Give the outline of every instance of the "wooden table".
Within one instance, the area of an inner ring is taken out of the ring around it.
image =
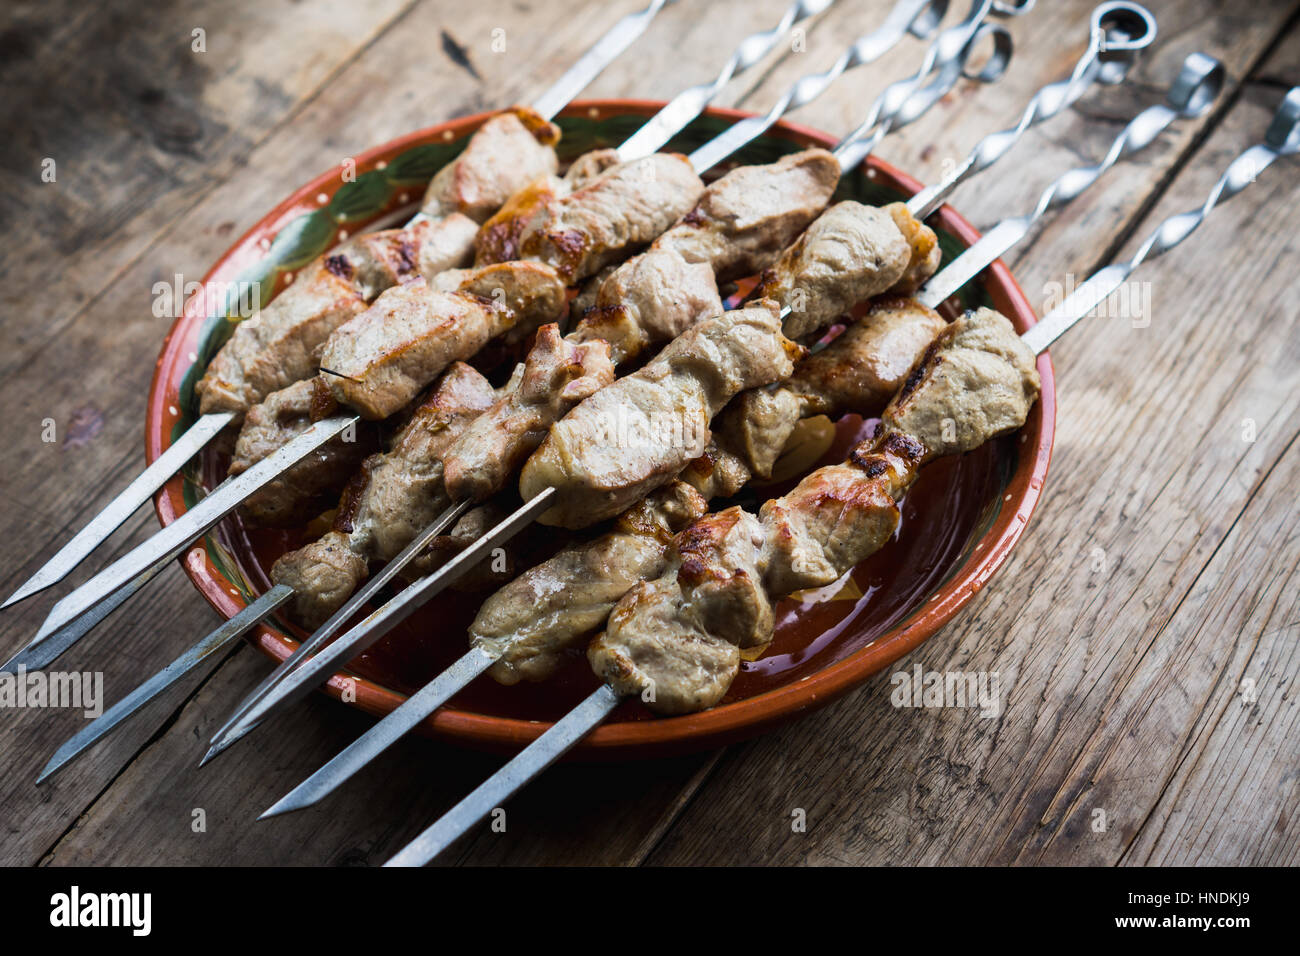
[[[461,863],[853,864],[894,863],[1300,863],[1300,530],[1296,503],[1300,480],[1300,257],[1297,164],[1285,161],[1215,215],[1181,250],[1139,272],[1151,323],[1094,319],[1053,348],[1060,407],[1053,467],[1034,521],[1011,559],[966,611],[899,666],[998,672],[1005,706],[995,721],[966,708],[895,710],[888,674],[785,730],[717,752],[629,765],[559,767],[510,804],[507,833],[477,832],[452,857]],[[13,590],[140,468],[145,391],[168,320],[152,315],[154,282],[197,278],[233,239],[306,176],[412,128],[522,99],[543,87],[636,0],[457,4],[423,0],[247,0],[159,6],[141,21],[129,0],[87,5],[50,0],[7,4],[0,33],[5,153],[0,343],[1,591]],[[32,782],[54,747],[83,724],[81,712],[24,708],[0,714],[4,863],[378,864],[501,762],[424,739],[407,740],[321,807],[259,825],[253,817],[368,726],[368,718],[318,695],[221,763],[196,771],[204,740],[269,663],[242,645],[40,790]],[[1222,59],[1231,79],[1206,118],[1180,126],[1042,228],[1008,260],[1032,299],[1134,248],[1160,217],[1200,203],[1224,164],[1261,135],[1280,96],[1300,79],[1300,39],[1293,0],[1150,0],[1161,38],[1126,86],[1091,92],[1075,109],[1036,130],[996,169],[961,188],[952,202],[979,226],[1020,210],[1062,169],[1096,159],[1135,111],[1159,100],[1185,54],[1200,49]],[[1089,0],[1059,0],[1010,25],[1018,52],[999,88],[961,87],[879,152],[926,182],[935,180],[985,132],[1010,124],[1039,85],[1062,76],[1084,46]],[[588,90],[591,95],[668,98],[686,83],[709,79],[740,34],[776,21],[788,0],[682,0]],[[68,668],[102,669],[110,701],[217,622],[178,569],[171,569],[68,658]],[[884,15],[886,0],[843,0],[808,29],[805,51],[747,73],[719,102],[763,109],[792,78],[823,66]],[[922,47],[907,40],[877,66],[851,75],[797,119],[834,132],[851,129],[878,88],[911,70]],[[46,595],[0,617],[6,651],[31,636],[53,599]],[[107,548],[117,556],[156,527],[142,511]],[[45,158],[55,160],[56,181],[41,180]]]

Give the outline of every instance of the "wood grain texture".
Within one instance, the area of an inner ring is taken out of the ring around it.
[[[1053,468],[1034,522],[1011,559],[965,613],[898,667],[998,672],[1005,706],[994,720],[961,709],[894,709],[887,674],[793,726],[722,752],[638,764],[559,767],[509,805],[504,834],[481,828],[447,860],[470,865],[556,863],[1295,863],[1297,859],[1296,572],[1296,437],[1300,429],[1296,279],[1300,262],[1290,210],[1300,198],[1294,162],[1283,163],[1222,209],[1183,248],[1136,276],[1150,297],[1148,326],[1125,317],[1092,319],[1053,350],[1061,408]],[[0,28],[4,76],[29,92],[0,106],[0,131],[10,133],[0,217],[49,226],[0,252],[5,306],[0,341],[5,539],[17,545],[0,558],[0,585],[16,587],[139,468],[145,387],[168,321],[151,316],[151,285],[176,273],[197,277],[239,233],[309,174],[407,130],[537,93],[635,1],[567,5],[565,17],[544,3],[308,2],[163,9],[146,25],[114,6],[18,5]],[[269,665],[244,647],[156,705],[45,789],[31,783],[51,751],[82,723],[79,713],[28,710],[3,714],[3,863],[377,864],[501,763],[425,740],[407,740],[319,808],[255,825],[254,816],[369,725],[366,717],[316,698],[202,771],[194,767],[213,726]],[[1161,217],[1199,202],[1220,168],[1261,131],[1286,85],[1300,81],[1295,2],[1151,1],[1162,36],[1127,85],[1089,93],[1072,111],[1031,132],[1000,166],[959,189],[952,202],[979,226],[1020,211],[1064,168],[1096,160],[1129,117],[1160,98],[1183,56],[1198,48],[1223,59],[1232,83],[1217,108],[1118,168],[1008,258],[1032,302],[1136,243]],[[1083,48],[1091,3],[1067,0],[1009,24],[1018,45],[1011,70],[995,90],[964,82],[928,116],[884,142],[879,155],[928,182],[987,132],[1010,124],[1039,85],[1061,77]],[[713,76],[739,35],[775,23],[787,0],[686,0],[665,10],[638,44],[589,88],[590,95],[665,97]],[[116,613],[66,664],[103,670],[110,700],[217,622],[176,569]],[[843,1],[808,27],[805,52],[772,57],[730,86],[719,102],[762,110],[797,76],[824,67],[890,6]],[[913,68],[923,44],[909,39],[875,66],[852,73],[794,119],[839,135],[858,123],[875,92]],[[5,647],[27,639],[51,603],[39,597],[0,619]],[[110,550],[120,554],[154,528],[151,516],[135,516]],[[124,34],[157,61],[150,72],[111,41]],[[59,182],[40,182],[40,158],[59,156]],[[206,60],[189,52],[192,27],[207,28]],[[43,419],[56,420],[59,442],[40,441]],[[507,52],[492,52],[493,29],[505,29]]]

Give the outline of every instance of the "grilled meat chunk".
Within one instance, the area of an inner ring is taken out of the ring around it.
[[[789,428],[765,429],[763,422],[747,425],[739,417],[751,413],[770,418],[765,404],[746,404],[745,397],[789,394],[796,415],[837,414],[852,411],[871,416],[883,409],[944,323],[928,308],[902,300],[879,301],[860,326],[868,332],[841,335],[823,351],[800,362],[788,382],[795,387],[758,388],[741,394],[729,406],[705,454],[686,465],[679,477],[622,513],[612,531],[596,539],[572,544],[500,590],[483,605],[470,631],[474,644],[501,657],[490,673],[502,683],[544,679],[557,668],[563,655],[585,636],[599,629],[616,601],[640,581],[655,580],[666,570],[672,536],[704,513],[708,499],[736,495],[753,474],[744,457],[727,448],[730,434],[747,435],[746,456],[774,461],[789,435]],[[757,440],[766,430],[770,446],[763,448]],[[729,415],[737,422],[730,430],[725,427]]]
[[[686,158],[673,154],[656,154],[609,168],[567,195],[549,200],[534,211],[523,230],[519,245],[525,257],[553,265],[568,284],[594,274],[612,262],[628,257],[657,238],[694,205],[705,188]]]
[[[574,331],[573,338],[579,342],[608,341],[613,362],[620,364],[656,345],[669,341],[703,319],[722,314],[723,307],[711,267],[706,263],[688,263],[677,251],[652,248],[623,264],[602,283],[594,307],[586,313]]]
[[[483,224],[474,240],[475,252],[475,265],[480,266],[522,258],[520,243],[529,221],[536,212],[547,204],[567,195],[618,162],[617,150],[603,149],[586,153],[573,163],[563,176],[547,175],[530,182],[516,193],[492,216]]]
[[[801,340],[824,329],[858,303],[893,289],[910,273],[914,279],[925,267],[911,268],[914,248],[921,249],[927,234],[937,250],[937,242],[929,228],[917,222],[907,235],[898,225],[898,216],[911,216],[901,204],[877,208],[845,200],[824,212],[765,275],[754,295],[772,298],[792,310],[785,323],[786,335]],[[931,252],[925,251],[928,265]]]
[[[877,301],[863,319],[850,325],[829,347],[799,363],[790,379],[776,387],[750,390],[736,397],[720,416],[716,431],[729,449],[738,454],[755,476],[767,479],[799,420],[821,414],[834,418],[852,412],[870,415],[883,408],[904,383],[907,374],[946,324],[938,314],[910,298],[890,298]]]
[[[612,531],[595,539],[570,545],[501,588],[483,604],[470,628],[471,644],[501,657],[489,672],[501,683],[514,684],[520,680],[541,681],[552,675],[561,663],[563,652],[574,645],[577,639],[600,628],[616,601],[637,581],[660,573],[672,536],[706,511],[705,499],[683,482],[674,482],[656,491],[621,516]]]
[[[709,185],[698,203],[684,218],[655,242],[656,248],[676,251],[688,262],[710,264],[719,284],[757,274],[768,268],[808,225],[825,209],[839,181],[839,162],[825,149],[814,148],[793,154],[767,165],[738,167]]]
[[[438,569],[473,544],[508,515],[509,510],[493,502],[487,502],[468,511],[458,520],[449,533],[437,536],[401,573],[406,580],[415,581]],[[456,591],[470,593],[499,588],[503,582],[511,580],[517,572],[515,557],[516,547],[488,555],[457,578],[450,586]]]
[[[446,490],[452,500],[483,500],[502,488],[526,457],[541,443],[549,426],[579,402],[614,380],[614,368],[605,342],[575,343],[561,337],[557,325],[549,324],[538,330],[537,341],[514,381],[518,384],[475,420],[448,451],[444,460]]]
[[[943,255],[935,232],[912,215],[905,203],[894,203],[885,207],[889,212],[909,245],[909,262],[902,277],[887,291],[896,295],[910,295],[922,286],[938,269]]]
[[[711,707],[721,700],[738,670],[738,655],[726,651],[770,642],[774,625],[773,602],[795,590],[829,584],[881,546],[897,528],[898,502],[924,463],[939,455],[962,453],[1023,424],[1040,391],[1035,357],[1004,316],[987,309],[966,315],[939,333],[884,412],[875,437],[852,450],[845,463],[821,468],[805,477],[789,495],[766,502],[757,517],[735,508],[704,517],[678,535],[664,576],[633,588],[610,615],[608,629],[588,649],[593,669],[623,694],[655,691],[649,706],[661,713],[680,713]]]
[[[455,277],[460,287],[454,292],[439,291],[420,278],[387,291],[363,314],[343,325],[331,336],[321,354],[321,368],[330,373],[332,389],[337,400],[371,419],[382,419],[402,409],[451,362],[470,358],[494,337],[513,330],[517,333],[560,317],[566,306],[565,288],[553,269],[536,262],[516,262],[490,266]]]
[[[283,556],[273,564],[270,575],[273,582],[294,588],[294,596],[288,607],[288,613],[295,621],[314,630],[325,622],[351,595],[369,573],[366,558],[350,548],[346,533],[331,531],[318,540]]]
[[[396,436],[389,452],[368,458],[344,494],[333,531],[318,542],[280,557],[271,570],[272,581],[291,584],[296,592],[289,614],[307,626],[318,626],[340,606],[367,575],[369,560],[388,561],[449,505],[442,484],[442,454],[474,417],[490,406],[497,396],[490,383],[471,366],[458,362],[451,365]]]
[[[241,505],[241,512],[255,524],[268,527],[288,527],[303,524],[334,505],[348,479],[366,457],[378,449],[378,438],[373,427],[368,425],[335,437],[246,498]],[[280,448],[307,429],[314,422],[334,412],[335,405],[325,382],[320,377],[302,381],[273,393],[249,411],[242,424],[229,470],[231,477],[240,474]]]
[[[781,334],[776,303],[765,301],[702,322],[672,341],[653,361],[588,398],[557,423],[523,468],[519,490],[529,500],[550,486],[556,489],[555,504],[538,520],[576,529],[617,514],[678,474],[688,461],[701,455],[710,437],[710,421],[737,392],[787,378],[800,349]]]
[[[695,488],[707,500],[735,496],[750,480],[755,475],[741,456],[729,449],[725,435],[716,434],[701,456],[691,461],[681,473],[680,479]]]
[[[441,169],[428,185],[421,210],[434,219],[460,213],[482,224],[519,190],[532,181],[556,172],[557,162],[553,147],[561,137],[558,128],[527,107],[516,107],[489,118],[470,139],[464,151],[451,163]]]

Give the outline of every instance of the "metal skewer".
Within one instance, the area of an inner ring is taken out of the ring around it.
[[[304,457],[321,444],[360,421],[357,415],[342,415],[319,420],[278,450],[238,476],[227,480],[193,508],[58,602],[50,612],[38,633],[23,651],[33,649],[147,571],[171,560],[228,514],[249,494]]]
[[[691,154],[690,161],[697,170],[710,169],[761,135],[787,113],[807,105],[828,89],[837,78],[850,69],[872,63],[894,47],[908,31],[921,38],[931,35],[947,12],[948,0],[930,3],[923,0],[907,0],[896,5],[879,28],[858,38],[826,72],[804,76],[796,81],[773,105],[766,114],[739,121]]]
[[[35,782],[39,784],[61,770],[77,757],[205,661],[233,646],[248,630],[292,597],[293,590],[285,585],[276,585],[179,657],[110,708],[62,745],[50,759]]]
[[[0,608],[7,607],[61,581],[176,473],[217,434],[233,420],[232,412],[204,414],[175,442],[120,493],[87,525],[12,594]],[[643,10],[624,16],[609,30],[549,89],[534,101],[534,110],[548,120],[553,117],[642,34],[662,8],[676,0],[653,0]],[[412,224],[426,217],[421,213],[411,220]]]
[[[490,549],[481,538],[457,557],[474,556],[474,562],[453,562],[413,585],[389,603],[401,600],[407,609],[399,618],[376,613],[322,651],[323,641],[314,636],[285,661],[246,698],[214,736],[213,745],[204,758],[204,763],[247,734],[273,711],[302,698],[328,674],[379,639],[389,629],[471,567]],[[950,89],[961,74],[974,45],[989,33],[981,27],[967,29],[968,45],[939,59],[938,77],[925,87],[920,85],[924,77],[904,81],[912,91],[909,97],[897,101],[897,83],[887,89],[871,112],[879,116],[885,97],[892,97],[898,104],[896,111],[883,117],[892,129],[899,129],[918,118]],[[997,52],[980,77],[988,82],[1000,77],[1010,57],[1009,44],[999,39]],[[846,170],[845,154],[852,152],[854,165],[864,158],[857,148],[857,141],[850,138],[841,143],[834,153]],[[551,499],[547,492],[529,501],[515,516],[527,513],[535,518],[547,509],[539,502]],[[869,131],[877,143],[883,137]],[[527,522],[521,520],[516,527],[523,528]],[[936,62],[933,57],[927,56],[927,62]]]
[[[1216,183],[1206,201],[1199,208],[1165,219],[1129,261],[1101,269],[1021,338],[1039,355],[1068,329],[1086,316],[1125,280],[1139,264],[1174,248],[1196,229],[1216,204],[1231,198],[1255,180],[1261,171],[1281,156],[1300,153],[1300,86],[1286,94],[1262,143],[1245,151],[1232,162]],[[603,685],[392,858],[385,866],[417,866],[426,864],[472,828],[575,745],[603,721],[622,699],[607,685]]]
[[[310,806],[334,790],[358,770],[389,747],[495,662],[501,656],[476,647],[469,650],[443,673],[430,682],[268,810],[263,816],[276,815]],[[1187,58],[1182,72],[1171,88],[1170,98],[1197,102],[1199,111],[1208,107],[1219,87],[1223,72],[1217,62],[1200,54],[1193,54]],[[1116,142],[1129,142],[1131,133],[1126,129]],[[1154,133],[1141,144],[1146,146],[1155,139]],[[955,267],[955,263],[949,265],[942,275]]]
[[[743,39],[712,83],[695,86],[680,93],[617,149],[618,161],[627,162],[655,152],[697,117],[733,78],[763,60],[797,24],[823,12],[831,6],[834,0],[797,0],[787,10],[778,24],[770,30],[753,34]],[[927,6],[932,0],[913,0]]]
[[[916,296],[922,304],[934,309],[1026,236],[1033,225],[1045,214],[1070,202],[1092,185],[1119,160],[1147,147],[1176,120],[1196,117],[1205,114],[1222,88],[1224,69],[1218,61],[1199,52],[1186,56],[1178,76],[1167,96],[1167,105],[1155,105],[1144,110],[1128,124],[1115,140],[1103,159],[1097,164],[1073,169],[1060,176],[1043,191],[1033,209],[1026,215],[1005,219],[986,233],[923,287]]]
[[[1300,85],[1290,89],[1276,110],[1262,142],[1249,148],[1232,161],[1218,179],[1200,207],[1164,219],[1129,260],[1104,267],[1087,280],[1021,337],[1039,355],[1076,323],[1102,303],[1145,261],[1162,255],[1177,246],[1195,231],[1217,205],[1232,198],[1256,180],[1259,175],[1279,158],[1300,154]]]

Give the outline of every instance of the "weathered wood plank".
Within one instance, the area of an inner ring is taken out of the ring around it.
[[[152,4],[143,23],[138,3],[116,2],[92,5],[27,3],[9,4],[1,77],[7,94],[0,106],[0,128],[6,129],[5,176],[0,186],[0,224],[24,231],[24,242],[8,243],[0,253],[0,298],[9,321],[0,326],[0,369],[6,377],[30,364],[34,352],[56,338],[102,289],[158,240],[160,233],[200,197],[232,173],[260,140],[270,135],[346,63],[397,19],[413,0],[382,0],[362,6],[337,0],[319,0],[297,5],[280,3]],[[42,177],[46,159],[54,161],[55,182]]]

